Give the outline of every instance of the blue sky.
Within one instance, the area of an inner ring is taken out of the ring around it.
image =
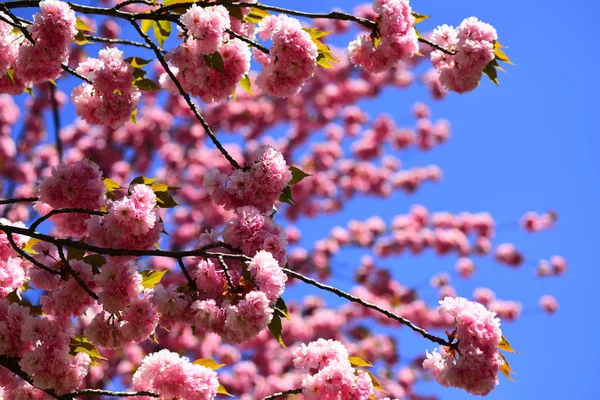
[[[597,392],[594,386],[600,372],[592,352],[595,346],[594,332],[599,328],[597,318],[591,317],[593,294],[600,275],[594,261],[599,242],[597,198],[600,193],[597,185],[600,169],[597,153],[600,143],[597,118],[599,82],[593,73],[598,63],[596,17],[600,9],[596,1],[579,1],[575,8],[557,0],[505,1],[462,0],[449,2],[411,1],[414,10],[434,16],[421,24],[423,32],[443,23],[458,25],[464,17],[474,16],[495,26],[501,41],[515,65],[499,76],[501,87],[484,80],[476,91],[465,95],[451,95],[443,102],[431,102],[422,87],[407,91],[389,90],[382,97],[363,106],[371,113],[388,112],[402,123],[414,101],[425,101],[433,107],[433,118],[448,118],[452,124],[452,136],[449,143],[428,153],[408,153],[407,166],[436,163],[444,170],[444,179],[438,184],[425,186],[413,196],[398,194],[384,201],[361,199],[352,202],[342,215],[298,224],[308,239],[322,237],[335,225],[354,218],[363,219],[379,213],[388,222],[393,215],[405,212],[413,203],[420,203],[432,210],[461,211],[490,211],[502,225],[513,222],[515,229],[503,229],[496,234],[497,242],[514,241],[532,263],[558,253],[566,257],[570,267],[566,275],[558,279],[535,279],[531,266],[513,271],[487,260],[479,263],[476,276],[470,281],[456,283],[460,294],[468,297],[477,286],[490,286],[500,298],[521,300],[527,312],[518,322],[502,324],[505,334],[520,354],[510,355],[509,360],[517,375],[515,384],[501,377],[501,384],[489,399],[515,399],[537,398],[554,399],[588,397]],[[408,256],[384,261],[398,279],[409,284],[419,282],[440,270],[453,271],[454,259],[427,256],[416,258]],[[544,211],[553,208],[558,211],[560,220],[554,230],[531,235],[516,229],[518,219],[527,210]],[[356,1],[307,0],[302,2],[274,2],[293,8],[297,3],[305,10],[325,12],[335,6],[351,12]],[[400,350],[414,356],[431,345],[409,332],[402,332]],[[560,302],[560,312],[550,317],[536,311],[539,296],[552,293]],[[422,392],[440,394],[443,399],[469,399],[473,396],[459,390],[441,388],[434,383],[422,385]],[[335,259],[338,263],[354,265],[358,252],[345,252]]]
[[[523,302],[527,314],[517,322],[503,324],[505,334],[520,354],[508,357],[517,375],[515,384],[501,378],[501,384],[489,399],[537,398],[554,399],[593,396],[595,379],[600,375],[593,354],[598,321],[592,314],[593,291],[600,279],[594,252],[600,241],[596,223],[600,222],[597,208],[599,164],[596,154],[600,144],[596,116],[600,86],[594,73],[600,60],[597,50],[596,16],[600,10],[597,1],[580,0],[574,8],[559,0],[501,1],[462,0],[449,2],[412,1],[413,8],[423,14],[433,14],[432,18],[421,25],[422,32],[444,23],[458,25],[464,17],[475,16],[497,27],[500,40],[516,65],[500,76],[500,88],[485,79],[475,92],[464,95],[451,95],[443,102],[432,102],[422,86],[406,91],[386,90],[380,98],[362,104],[371,115],[381,112],[390,113],[399,123],[408,122],[409,109],[415,101],[424,101],[433,107],[433,119],[446,118],[452,122],[452,137],[448,143],[428,153],[407,152],[407,167],[436,163],[445,171],[441,183],[426,185],[412,197],[399,193],[386,200],[358,199],[350,203],[342,214],[313,221],[301,220],[299,224],[307,243],[325,236],[333,226],[379,214],[387,221],[397,214],[406,212],[412,203],[420,203],[435,211],[490,211],[501,225],[513,223],[514,229],[503,229],[497,233],[496,242],[513,241],[527,256],[530,265],[515,272],[488,260],[479,261],[477,275],[470,281],[456,283],[459,294],[469,297],[475,287],[489,286],[503,299],[516,299]],[[442,270],[452,272],[455,258],[417,257],[408,256],[382,261],[402,283],[415,284]],[[559,222],[554,230],[533,235],[519,231],[517,220],[528,210],[543,212],[552,208],[558,210]],[[554,254],[565,255],[571,268],[561,279],[535,279],[531,264]],[[357,1],[313,0],[297,1],[272,0],[270,4],[311,11],[328,11],[335,6],[350,12]],[[401,330],[400,350],[407,355],[417,355],[434,346],[405,330]],[[555,295],[560,303],[560,311],[552,318],[536,312],[538,298],[547,292]],[[443,399],[468,399],[473,397],[459,390],[440,388],[436,383],[422,385],[422,392],[440,394]],[[336,257],[334,266],[354,265],[361,252],[347,251]],[[299,285],[288,294],[307,294],[307,290]],[[434,305],[436,295],[430,288],[425,297]],[[73,109],[65,112],[63,121],[68,121]],[[63,89],[70,90],[70,82]]]

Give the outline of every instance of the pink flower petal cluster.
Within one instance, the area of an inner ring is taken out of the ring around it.
[[[550,211],[540,215],[535,212],[528,212],[522,217],[521,221],[521,225],[525,231],[530,232],[538,232],[544,230],[551,229],[555,224],[558,219],[558,214],[554,211]]]
[[[431,51],[431,62],[439,73],[440,82],[449,90],[461,93],[472,91],[478,86],[484,69],[495,57],[494,48],[497,38],[497,31],[490,25],[480,21],[473,16],[464,20],[459,27],[455,29],[451,26],[443,25],[434,30],[432,38],[433,42],[450,51],[455,52],[454,56],[438,50]]]
[[[149,249],[157,243],[163,230],[163,224],[156,211],[156,196],[149,185],[135,184],[130,189],[130,195],[108,204],[107,215],[103,217],[93,217],[88,221],[88,225],[90,233],[89,238],[102,246],[123,249]]]
[[[17,257],[18,253],[14,249],[11,244],[5,232],[0,232],[0,260],[6,260],[11,257]],[[12,234],[12,238],[16,245],[22,248],[26,243],[29,239],[24,235]],[[19,221],[17,222],[13,222],[5,218],[0,218],[0,224],[10,226],[21,228],[26,228],[25,224]]]
[[[24,352],[31,349],[31,342],[21,339],[21,332],[25,322],[30,317],[28,308],[15,303],[10,303],[4,299],[0,299],[0,355],[4,355],[14,357],[21,357]]]
[[[33,23],[27,29],[36,43],[32,44],[27,40],[22,41],[15,66],[15,80],[24,82],[28,86],[58,78],[62,72],[62,64],[68,63],[69,53],[69,47],[77,31],[75,13],[66,2],[55,0],[45,0],[39,3],[40,12],[35,14]]]
[[[90,210],[99,210],[104,205],[106,189],[102,179],[102,173],[99,168],[94,162],[85,159],[76,162],[71,165],[61,164],[53,168],[50,176],[44,178],[38,183],[39,201],[34,207],[42,216],[53,209],[70,208],[80,208]],[[87,234],[87,225],[90,215],[85,213],[66,213],[54,215],[50,219],[55,225],[60,234],[67,236],[81,237]]]
[[[22,327],[21,338],[33,344],[35,348],[24,353],[19,363],[20,367],[32,380],[34,386],[40,389],[52,389],[59,395],[70,393],[80,386],[87,375],[91,357],[84,353],[78,353],[74,356],[69,355],[72,330],[68,328],[71,322],[67,319],[52,320],[48,318],[29,318]]]
[[[423,367],[431,372],[438,383],[446,387],[454,387],[461,388],[474,395],[487,395],[499,383],[498,374],[500,366],[503,362],[498,352],[498,346],[502,337],[499,320],[494,312],[489,311],[482,305],[460,297],[456,298],[447,297],[440,302],[439,312],[443,315],[448,315],[454,318],[456,330],[455,336],[458,341],[458,350],[451,351],[441,354],[434,350],[431,354],[427,351],[427,357],[423,363]]]
[[[200,365],[191,363],[187,357],[180,357],[177,353],[164,349],[157,352],[150,354],[144,358],[141,365],[133,376],[133,388],[137,391],[148,391],[161,394],[159,399],[183,398],[191,400],[212,400],[216,395],[219,385],[217,373],[210,369]]]
[[[222,233],[223,239],[227,244],[240,249],[248,256],[252,257],[261,250],[265,250],[271,253],[276,260],[282,265],[285,265],[287,258],[287,241],[284,229],[272,219],[260,212],[257,208],[250,206],[245,206],[235,210],[236,217],[232,218],[226,225]]]
[[[13,27],[0,19],[0,77],[1,77],[8,73],[10,69],[14,67],[18,55],[19,47],[22,39],[19,39],[19,35],[13,33]],[[0,12],[0,17],[7,20],[11,19],[4,13]]]
[[[414,18],[411,14],[411,8],[408,0],[373,0],[373,9],[378,15],[380,37],[379,42],[375,42],[372,36],[362,34],[354,41],[350,43],[348,48],[350,61],[371,73],[379,73],[388,69],[399,61],[412,58],[419,51],[418,40],[415,29],[413,28]]]
[[[96,284],[100,290],[98,296],[104,310],[110,313],[117,313],[123,310],[135,299],[139,296],[143,289],[141,285],[142,277],[139,273],[136,265],[133,260],[129,259],[115,258],[103,265],[100,273],[96,277]]]
[[[91,322],[85,329],[85,334],[91,342],[106,348],[119,348],[129,343],[145,341],[155,330],[159,321],[159,316],[158,311],[148,296],[133,298],[130,304],[122,309],[122,316],[118,320],[115,316],[102,311],[95,315]]]
[[[197,96],[204,102],[208,104],[218,102],[232,95],[238,82],[249,72],[250,68],[251,53],[247,45],[239,39],[231,39],[217,50],[221,60],[216,61],[214,57],[208,57],[205,53],[205,45],[191,35],[169,55],[169,60],[177,69],[177,77],[184,89],[193,96]],[[163,75],[160,82],[165,87],[170,87],[171,80]]]
[[[294,366],[303,370],[308,374],[302,381],[302,393],[307,400],[331,400],[348,399],[365,400],[373,396],[374,390],[371,378],[365,371],[353,369],[348,359],[348,352],[344,345],[338,341],[332,340],[318,339],[307,346],[303,344],[295,349],[293,355]]]
[[[314,75],[317,65],[318,50],[309,33],[304,30],[299,20],[281,14],[277,16],[268,16],[259,23],[257,30],[259,37],[264,40],[270,39],[274,43],[268,55],[254,49],[255,60],[262,65],[263,69],[257,79],[257,84],[266,94],[277,97],[290,97],[299,93],[304,83]]]
[[[222,270],[217,270],[215,264],[210,261],[202,261],[196,266],[190,269],[190,274],[200,283],[199,288],[205,295],[205,299],[195,301],[191,306],[196,325],[208,331],[218,333],[226,343],[241,343],[254,338],[267,327],[272,318],[274,304],[283,292],[287,278],[272,254],[266,251],[259,251],[247,265],[247,275],[238,267],[232,264],[229,271],[233,284],[239,289],[231,290]],[[179,301],[179,312],[185,305]],[[177,300],[169,300],[176,304]]]
[[[264,146],[257,150],[250,166],[242,169],[237,169],[228,174],[220,172],[217,168],[211,170],[204,176],[204,187],[216,203],[223,206],[227,210],[243,206],[254,206],[262,212],[271,211],[275,203],[279,198],[282,192],[292,178],[292,174],[282,154],[270,146]]]
[[[536,269],[536,274],[540,277],[555,276],[559,276],[565,273],[568,267],[567,262],[563,256],[553,255],[549,261],[545,260],[540,260]]]
[[[84,83],[74,88],[71,94],[71,99],[76,109],[76,114],[91,124],[107,125],[113,128],[118,128],[127,122],[136,108],[140,98],[140,92],[132,83],[135,79],[133,75],[133,67],[125,61],[123,52],[115,48],[105,48],[99,52],[98,58],[89,58],[79,64],[76,71],[93,82],[92,84]]]
[[[524,258],[522,254],[513,244],[509,243],[502,243],[496,248],[495,257],[496,261],[505,265],[516,268],[522,265]]]
[[[214,53],[220,49],[229,36],[226,31],[231,28],[231,25],[228,11],[224,6],[200,7],[194,4],[180,18],[180,20],[186,28],[190,36],[196,40],[196,49],[198,54],[205,55]]]
[[[557,300],[551,295],[545,295],[540,298],[539,303],[541,309],[545,312],[549,314],[553,314],[558,310],[559,304]]]
[[[56,289],[49,291],[44,295],[40,299],[44,313],[58,317],[64,317],[77,316],[83,313],[96,302],[82,287],[73,276],[71,276],[67,279],[62,281]],[[71,260],[69,263],[71,268],[86,285],[92,292],[96,286],[93,273],[92,266],[81,260]]]

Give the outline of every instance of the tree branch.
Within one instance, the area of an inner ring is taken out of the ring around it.
[[[32,382],[30,378],[20,367],[18,363],[18,358],[9,357],[5,355],[0,355],[0,365],[7,369],[16,375],[20,377],[30,385],[35,387]],[[42,390],[52,397],[58,400],[58,397],[54,391],[50,389]]]
[[[91,41],[104,43],[128,45],[138,47],[149,49],[153,49],[150,46],[144,43],[123,39],[112,39],[104,37],[91,35],[85,35],[85,38]]]
[[[59,256],[62,262],[68,270],[73,277],[86,293],[95,300],[99,300],[98,296],[90,289],[87,285],[79,276],[76,271],[74,271],[69,262],[64,255],[64,251],[62,246],[58,246],[58,250]]]
[[[53,216],[58,214],[67,213],[83,213],[91,215],[97,215],[101,216],[106,214],[106,212],[79,208],[65,208],[61,209],[56,209],[52,210],[43,216],[35,220],[28,229],[34,232],[39,225]]]
[[[304,282],[324,290],[335,294],[338,296],[379,312],[387,317],[407,326],[414,331],[420,334],[426,339],[444,346],[454,347],[455,344],[429,333],[424,329],[415,325],[410,321],[394,313],[369,302],[363,300],[339,289],[322,283],[287,268],[283,268],[283,271],[289,275]]]
[[[82,390],[59,397],[58,400],[68,400],[78,396],[89,395],[105,396],[118,397],[124,397],[145,396],[157,398],[161,396],[158,394],[146,391],[132,392],[125,392],[111,391],[99,389],[82,389]]]
[[[16,244],[12,235],[7,233],[6,235],[8,240],[15,251],[24,258],[26,259],[34,265],[43,270],[49,273],[57,275],[61,275],[61,271],[56,271],[42,264],[36,260],[20,248]]]
[[[193,280],[188,271],[182,258],[178,258],[177,260],[181,270],[185,277],[188,281],[194,290],[196,291],[198,290],[195,279]]]
[[[26,203],[35,202],[39,200],[37,197],[29,197],[27,198],[18,198],[4,199],[0,199],[0,205],[12,204],[21,203]]]
[[[275,393],[265,397],[261,400],[273,400],[278,398],[281,397],[294,394],[298,394],[302,393],[302,389],[292,389],[287,391]]]
[[[185,100],[196,118],[200,123],[209,137],[218,149],[234,168],[239,169],[241,168],[239,164],[231,156],[218,140],[208,124],[199,112],[196,106],[191,99],[189,94],[184,90],[181,84],[173,73],[158,47],[147,34],[143,31],[139,25],[134,19],[129,19],[130,22],[139,34],[154,51],[159,61],[176,86],[179,92]]]
[[[226,277],[227,282],[231,290],[234,290],[235,287],[232,280],[231,276],[229,272],[229,269],[227,265],[224,260],[222,255],[218,255],[218,259],[220,264],[223,268],[224,273]]]

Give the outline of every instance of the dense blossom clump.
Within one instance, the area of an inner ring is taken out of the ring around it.
[[[236,217],[232,218],[226,225],[222,233],[224,241],[236,248],[240,248],[245,254],[252,257],[260,250],[265,250],[271,253],[276,260],[282,265],[286,264],[287,256],[287,241],[284,229],[269,217],[263,214],[257,209],[251,206],[245,206],[235,210]]]
[[[458,351],[450,350],[443,354],[437,352],[427,353],[427,358],[423,363],[423,367],[431,372],[438,383],[446,387],[450,386],[464,389],[468,392],[477,395],[487,395],[499,383],[498,372],[503,362],[498,352],[498,346],[502,337],[500,322],[495,313],[489,311],[481,304],[469,301],[463,298],[454,298],[446,297],[440,304],[439,310],[440,314],[447,314],[455,319],[456,329],[455,337],[458,341]]]
[[[21,333],[24,323],[29,317],[29,309],[15,303],[10,303],[4,299],[0,299],[0,355],[16,357],[21,357],[23,353],[31,348],[31,342],[21,338]]]
[[[298,93],[306,81],[314,75],[317,66],[316,62],[318,50],[309,33],[303,30],[299,20],[283,15],[269,16],[260,22],[257,29],[258,36],[264,40],[270,39],[274,43],[267,56],[255,49],[254,53],[257,61],[261,64],[263,68],[257,80],[257,84],[266,94],[277,97],[289,97]]]
[[[354,41],[349,44],[349,56],[352,63],[361,67],[367,71],[373,73],[383,72],[399,61],[409,59],[418,52],[418,40],[415,29],[413,28],[414,18],[411,14],[411,9],[408,0],[374,0],[373,9],[378,15],[380,32],[381,36],[378,41],[374,41],[373,37],[363,33]]]
[[[4,76],[15,64],[17,57],[20,43],[19,36],[15,33],[13,33],[13,27],[0,19],[0,77]],[[0,12],[0,16],[4,19],[9,19],[4,13]]]
[[[309,400],[323,399],[327,400],[348,399],[365,400],[373,396],[374,388],[370,377],[365,371],[353,369],[348,358],[348,352],[341,342],[333,340],[320,339],[307,345],[303,344],[295,349],[293,356],[294,366],[305,371],[307,375],[302,381],[302,394]]]
[[[157,201],[156,196],[149,186],[141,184],[134,184],[130,190],[131,194],[121,199],[108,204],[107,215],[103,217],[92,217],[88,222],[91,239],[103,246],[124,249],[148,249],[157,243],[163,229],[163,224],[156,210]]]
[[[123,52],[114,48],[105,48],[99,52],[98,58],[89,58],[78,65],[77,72],[91,80],[92,84],[84,83],[74,88],[71,95],[71,99],[78,115],[90,124],[106,125],[116,128],[121,126],[130,119],[132,113],[136,108],[141,95],[138,89],[133,86],[133,67],[125,61]]]
[[[431,62],[439,73],[440,82],[449,90],[461,93],[472,91],[478,86],[484,69],[495,57],[494,48],[497,38],[497,31],[490,25],[480,21],[473,16],[464,20],[459,27],[455,29],[451,26],[443,25],[434,30],[432,39],[436,44],[456,54],[448,54],[440,50],[431,51]]]
[[[39,202],[35,207],[40,214],[45,214],[53,209],[70,208],[78,208],[90,210],[98,210],[104,205],[106,188],[102,180],[102,174],[97,164],[85,159],[76,162],[71,165],[61,164],[52,169],[51,175],[41,180],[38,185],[39,195]],[[87,221],[91,215],[84,213],[65,213],[55,215],[49,218],[57,228],[59,232],[65,236],[83,237],[87,232]]]
[[[251,53],[247,45],[239,39],[231,39],[221,46],[218,50],[222,63],[209,57],[204,57],[206,49],[202,42],[190,36],[169,55],[170,62],[176,67],[174,71],[183,88],[192,95],[198,97],[205,103],[211,103],[218,102],[232,95],[238,82],[250,71],[250,65]],[[170,80],[164,74],[161,79],[162,87],[169,87]]]
[[[142,277],[137,271],[137,267],[132,260],[122,261],[118,259],[116,260],[111,260],[102,266],[102,270],[96,277],[96,283],[101,290],[98,296],[104,310],[110,313],[118,313],[131,303],[134,299],[138,297],[143,288],[141,285]]]
[[[270,211],[286,186],[292,178],[292,174],[282,154],[270,146],[264,146],[257,150],[252,162],[248,168],[237,169],[228,174],[220,172],[217,168],[212,170],[204,177],[204,187],[216,203],[223,206],[227,210],[243,206],[254,206],[262,212]]]
[[[141,365],[133,376],[133,387],[138,391],[148,391],[160,394],[160,399],[183,398],[197,400],[209,400],[215,398],[219,385],[216,372],[203,366],[191,363],[188,358],[180,356],[176,353],[164,349],[144,357]]]
[[[229,13],[224,6],[204,7],[200,7],[195,4],[180,17],[181,21],[187,29],[190,36],[197,41],[196,51],[200,54],[210,54],[215,52],[220,49],[223,43],[228,37],[226,30],[231,27]]]

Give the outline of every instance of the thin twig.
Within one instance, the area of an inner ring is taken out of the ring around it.
[[[79,276],[76,271],[74,271],[69,262],[64,255],[64,251],[62,246],[57,246],[60,259],[73,277],[86,293],[95,300],[99,300],[99,298],[87,285]]]
[[[29,228],[31,231],[35,231],[38,226],[45,221],[53,216],[58,214],[71,213],[83,213],[91,215],[97,215],[101,216],[107,213],[102,211],[91,210],[80,208],[64,208],[62,209],[56,209],[52,210],[43,216],[37,219],[33,222]]]
[[[270,54],[270,50],[265,47],[255,42],[244,36],[239,34],[233,30],[231,29],[227,29],[226,31],[232,36],[248,44],[249,46],[257,48],[257,49],[266,54]]]
[[[50,268],[39,262],[32,257],[19,247],[15,242],[11,234],[7,234],[7,238],[14,250],[20,255],[39,268],[51,274],[61,275],[61,271],[57,271]]]
[[[55,144],[57,151],[58,155],[59,163],[62,162],[63,154],[63,147],[62,142],[60,136],[60,126],[61,128],[60,120],[60,116],[58,107],[58,103],[56,97],[56,88],[53,83],[49,83],[50,89],[50,95],[51,99],[53,120],[55,135]]]
[[[196,282],[190,275],[188,271],[182,258],[178,258],[177,260],[181,270],[187,280],[194,290],[198,290],[196,283]]]
[[[150,6],[154,6],[156,5],[152,2],[147,0],[126,0],[121,3],[117,4],[113,9],[118,10],[126,6],[134,4],[142,4]]]
[[[454,51],[452,51],[445,48],[423,37],[419,37],[418,40],[419,41],[428,45],[446,54],[450,55],[454,55],[457,53]]]
[[[294,394],[298,394],[302,393],[302,389],[293,389],[291,390],[285,391],[272,394],[263,398],[262,400],[272,400],[276,399],[280,397],[286,396]]]
[[[0,199],[0,205],[12,204],[21,203],[26,203],[35,202],[39,200],[38,197],[29,197],[27,198],[18,198],[4,199]]]
[[[125,392],[111,391],[99,389],[82,389],[82,390],[59,397],[58,400],[67,400],[72,399],[77,396],[90,395],[106,396],[117,397],[123,397],[146,396],[153,397],[157,398],[161,396],[158,394],[146,391],[132,392]]]
[[[440,345],[453,347],[455,344],[429,333],[424,329],[415,325],[410,321],[392,312],[350,294],[339,289],[322,283],[287,268],[283,268],[283,271],[289,275],[306,283],[335,294],[340,297],[344,298],[368,308],[378,311],[389,318],[399,322],[402,324],[407,326],[414,331],[420,334],[427,339]]]
[[[35,387],[32,382],[31,378],[21,369],[18,362],[20,362],[18,358],[11,357],[4,355],[0,355],[0,365],[20,377],[30,385]],[[44,389],[46,390],[39,389],[56,399],[58,399],[58,397],[54,391],[50,389]]]
[[[199,112],[196,106],[191,99],[189,94],[184,89],[170,68],[157,45],[152,40],[141,28],[135,20],[130,19],[130,22],[137,31],[138,33],[154,51],[159,61],[178,89],[179,92],[185,100],[196,118],[200,123],[209,137],[218,149],[234,168],[239,169],[242,167],[232,157],[218,140],[208,124]]]
[[[235,287],[232,280],[231,276],[229,272],[229,269],[227,265],[224,260],[222,255],[218,255],[217,257],[221,266],[222,266],[228,284],[231,290],[234,290]]]

